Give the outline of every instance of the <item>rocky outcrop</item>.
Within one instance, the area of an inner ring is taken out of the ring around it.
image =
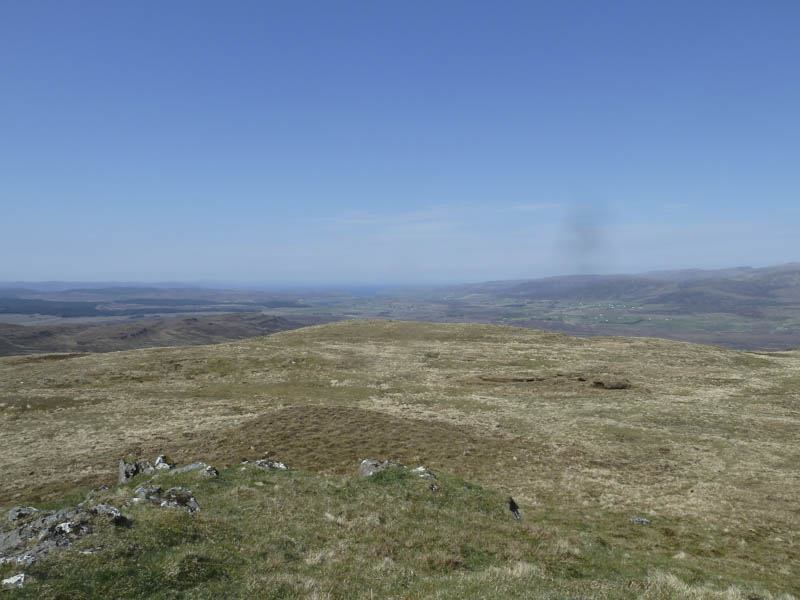
[[[135,476],[141,473],[148,474],[153,474],[157,468],[153,464],[148,461],[141,462],[137,462],[135,457],[129,456],[121,458],[119,465],[119,470],[118,483],[126,483],[132,479]],[[163,458],[162,456],[159,456],[157,460]],[[171,468],[169,467],[158,467],[161,468]]]
[[[31,507],[16,507],[10,511],[8,520],[0,531],[0,562],[15,562],[26,566],[40,560],[49,554],[70,547],[75,539],[92,533],[92,525],[97,518],[109,518],[116,526],[127,526],[131,523],[113,506],[106,504],[100,504],[90,508],[74,507],[64,508],[58,511],[40,511]]]
[[[12,508],[9,512],[8,517],[8,522],[15,521],[26,517],[39,512],[39,510],[34,507],[23,507],[20,506]]]
[[[132,502],[136,503],[143,502],[148,502],[164,508],[179,508],[184,509],[190,514],[194,514],[200,507],[190,490],[178,487],[174,487],[164,491],[160,485],[140,485],[134,491],[134,497]]]

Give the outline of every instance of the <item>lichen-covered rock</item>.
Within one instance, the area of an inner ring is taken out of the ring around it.
[[[191,491],[180,487],[169,488],[164,494],[160,506],[165,507],[182,508],[193,514],[200,508],[196,500],[193,496]]]
[[[135,489],[133,502],[142,502],[146,501],[161,507],[183,508],[193,515],[200,508],[191,491],[183,488],[177,487],[171,488],[165,491],[159,485],[141,485]]]
[[[2,580],[2,586],[7,589],[20,588],[24,585],[26,577],[24,573],[19,574]]]
[[[156,470],[167,470],[175,468],[175,463],[169,456],[165,455],[159,455],[156,459],[154,466]]]
[[[26,517],[39,512],[39,510],[34,507],[26,507],[18,506],[11,509],[8,514],[8,522],[12,522]]]
[[[255,466],[267,470],[288,470],[289,468],[286,464],[282,462],[264,458],[254,461],[243,461],[244,468],[248,465]]]
[[[215,478],[219,476],[219,471],[214,467],[209,465],[199,471],[198,472],[198,477],[203,478]]]
[[[70,507],[55,511],[38,511],[33,518],[18,524],[11,522],[7,523],[0,532],[0,559],[4,562],[15,562],[19,564],[32,564],[54,551],[70,547],[75,539],[92,533],[90,525],[93,515],[84,509],[77,507]]]
[[[119,465],[119,472],[118,483],[126,483],[139,473],[139,465],[132,456],[126,456],[121,459]]]
[[[373,475],[378,472],[388,468],[405,468],[405,465],[388,460],[380,461],[373,459],[364,459],[359,466],[359,474],[363,477],[368,477]]]
[[[151,485],[143,484],[135,488],[134,493],[134,498],[142,500],[148,500],[152,498],[159,498],[162,491],[161,486],[155,485]]]
[[[116,526],[123,527],[130,527],[131,522],[127,517],[123,516],[117,507],[104,503],[103,503],[92,506],[89,510],[92,514],[99,516],[100,515],[107,515]]]

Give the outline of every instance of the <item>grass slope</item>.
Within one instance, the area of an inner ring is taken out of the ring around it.
[[[77,547],[26,569],[30,584],[8,595],[12,598],[408,598],[575,598],[725,598],[772,597],[766,589],[752,586],[732,586],[722,590],[700,583],[682,583],[699,579],[697,571],[687,563],[671,575],[672,565],[656,556],[646,562],[632,561],[624,550],[584,530],[566,532],[546,514],[525,516],[522,521],[515,521],[505,506],[502,494],[441,473],[437,477],[438,492],[431,492],[430,481],[395,468],[366,479],[324,476],[304,471],[268,472],[251,467],[224,469],[219,479],[199,481],[194,473],[175,476],[164,473],[155,479],[163,486],[181,485],[192,488],[202,508],[193,517],[179,510],[136,504],[125,511],[134,523],[128,530],[101,525],[96,534],[79,540]],[[617,527],[649,544],[659,537],[652,529],[632,526],[620,517]],[[106,492],[96,499],[119,505],[130,497],[135,482]],[[2,574],[16,572],[8,565],[0,568]]]
[[[544,590],[541,597],[712,597],[725,589],[731,598],[797,593],[800,582],[798,444],[800,352],[748,353],[660,340],[612,338],[579,339],[540,331],[495,326],[358,321],[300,329],[263,338],[205,347],[167,348],[83,356],[49,355],[0,358],[0,505],[55,502],[65,494],[114,478],[115,461],[126,452],[150,457],[164,450],[183,463],[198,459],[228,465],[269,452],[306,471],[290,475],[318,490],[354,485],[342,479],[365,457],[393,457],[408,464],[421,463],[484,487],[495,505],[510,492],[526,514],[520,552],[499,555],[470,569],[425,568],[410,558],[401,567],[422,575],[407,594],[392,586],[394,597],[425,597],[423,580],[437,579],[429,596],[492,597],[503,595],[526,597],[524,589]],[[324,575],[318,587],[301,588],[299,572],[285,571],[293,579],[286,597],[348,597]],[[329,503],[346,512],[373,502],[369,496],[339,505],[319,491],[302,496],[304,502]],[[386,558],[347,547],[339,559],[369,564]],[[551,546],[576,559],[575,571],[557,567],[558,558],[543,558]],[[603,389],[592,382],[629,381],[629,389]],[[650,526],[636,528],[627,520],[632,513],[650,518]],[[386,547],[402,553],[403,536],[386,538]],[[437,552],[456,555],[447,532]],[[510,535],[501,505],[496,514],[502,535]],[[453,516],[452,531],[470,527]]]

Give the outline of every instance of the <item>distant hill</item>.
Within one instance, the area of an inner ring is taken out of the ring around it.
[[[217,315],[162,320],[148,319],[101,325],[82,324],[70,325],[25,326],[0,323],[0,356],[41,353],[104,352],[153,347],[198,345],[245,339],[298,328],[319,322],[313,319],[292,319],[261,314],[221,314]]]

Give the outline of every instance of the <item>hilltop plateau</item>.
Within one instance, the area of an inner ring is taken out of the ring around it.
[[[132,507],[133,526],[124,532],[100,531],[85,543],[107,547],[111,555],[66,552],[31,568],[35,583],[12,593],[54,598],[80,588],[88,595],[141,596],[146,586],[153,597],[281,597],[361,597],[692,598],[789,598],[800,591],[798,428],[800,424],[800,352],[746,352],[647,338],[577,338],[551,332],[502,326],[359,320],[296,329],[264,337],[209,346],[155,348],[100,354],[46,354],[0,358],[0,509],[20,505],[59,508],[82,498],[90,487],[115,483],[119,457],[169,455],[181,465],[200,459],[221,469],[218,481],[175,480],[191,486],[202,509],[194,516]],[[440,475],[440,496],[403,474],[358,481],[357,466],[365,458],[392,459],[410,466],[424,465]],[[266,456],[278,458],[293,467],[289,472],[259,474],[236,466]],[[504,503],[509,495],[520,505],[523,519],[515,522]],[[106,491],[109,501],[131,495],[123,486]],[[7,563],[0,570],[5,579],[19,570]]]

